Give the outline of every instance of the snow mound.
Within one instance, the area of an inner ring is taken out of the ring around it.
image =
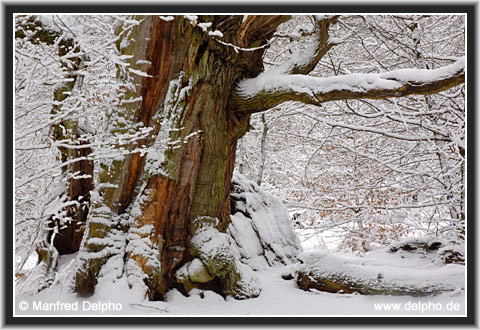
[[[295,232],[287,209],[282,202],[239,173],[234,172],[231,187],[231,223],[228,229],[228,233],[231,237],[240,254],[240,260],[254,270],[263,270],[276,265],[287,265],[297,262],[297,256],[302,250],[299,240]]]

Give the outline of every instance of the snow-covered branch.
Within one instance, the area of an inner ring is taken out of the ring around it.
[[[337,22],[339,15],[328,17],[323,17],[315,18],[315,37],[310,47],[301,55],[294,54],[291,58],[280,65],[274,68],[269,71],[270,74],[307,74],[313,70],[317,64],[332,47],[342,42],[342,40],[338,38],[329,38],[329,27]]]
[[[396,139],[408,141],[429,141],[433,140],[438,141],[451,141],[447,138],[437,137],[417,136],[413,135],[401,134],[393,132],[383,129],[366,126],[355,125],[347,124],[340,122],[336,122],[328,120],[321,120],[326,124],[332,127],[337,127],[346,128],[352,130],[372,133],[382,135]]]
[[[418,94],[426,95],[440,92],[465,82],[465,58],[461,57],[453,64],[440,68],[431,70],[423,69],[402,69],[376,74],[357,73],[323,78],[292,74],[293,75],[279,74],[274,70],[266,72],[254,78],[241,81],[234,92],[233,98],[237,111],[253,113],[266,110],[287,101],[297,101],[318,106],[325,102],[337,100],[358,99],[384,99],[394,97],[401,97]]]

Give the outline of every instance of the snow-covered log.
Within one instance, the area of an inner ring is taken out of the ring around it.
[[[350,258],[318,252],[314,253],[306,253],[299,256],[300,263],[295,270],[295,279],[300,289],[307,290],[314,289],[334,293],[357,293],[366,295],[423,296],[435,295],[446,292],[453,292],[465,289],[465,266],[453,264],[443,265],[436,265],[425,259],[405,258],[405,256],[394,256],[384,251],[379,251],[366,258]]]

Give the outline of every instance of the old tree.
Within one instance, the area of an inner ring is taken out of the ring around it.
[[[128,275],[130,287],[140,287],[150,300],[162,300],[169,289],[176,288],[185,293],[192,287],[208,289],[241,299],[258,295],[251,270],[245,267],[232,250],[227,232],[231,221],[231,190],[237,143],[249,128],[250,116],[291,100],[319,107],[328,101],[358,99],[383,99],[434,94],[464,83],[464,57],[450,59],[450,64],[435,68],[384,70],[380,73],[352,73],[322,77],[309,75],[330,50],[346,40],[340,36],[333,37],[332,32],[344,16],[310,16],[310,27],[298,30],[292,35],[277,33],[279,26],[290,20],[290,16],[256,15],[220,16],[151,16],[104,18],[96,27],[111,28],[113,37],[99,44],[97,39],[88,40],[73,29],[65,17],[54,19],[37,16],[16,16],[16,38],[21,44],[18,56],[37,44],[49,50],[57,62],[55,69],[61,79],[50,85],[53,100],[49,114],[50,143],[57,146],[61,165],[57,176],[65,178],[63,189],[57,196],[57,206],[44,213],[41,238],[36,246],[39,261],[33,273],[48,279],[55,271],[58,256],[78,252],[74,277],[74,291],[83,296],[93,294],[97,284],[103,277]],[[76,114],[80,91],[88,84],[99,91],[103,86],[100,79],[88,82],[86,73],[101,65],[113,72],[114,88],[100,96],[84,97],[92,103],[103,102],[106,116],[97,118],[106,123],[103,133],[93,129]],[[307,45],[301,52],[265,69],[264,56],[274,38],[309,38]],[[83,17],[87,32],[95,36],[93,18]],[[185,277],[181,271],[187,266],[196,269],[195,274]],[[99,135],[107,142],[97,144]],[[27,145],[16,150],[29,150]],[[19,185],[30,183],[26,178]],[[26,88],[19,83],[17,90]]]

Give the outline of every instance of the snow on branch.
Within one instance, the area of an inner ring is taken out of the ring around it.
[[[28,40],[33,44],[37,44],[42,43],[58,47],[59,55],[60,57],[68,56],[68,58],[75,58],[82,55],[76,46],[73,32],[70,30],[62,29],[53,18],[56,16],[42,15],[36,16],[18,16],[15,22],[15,38],[18,38]]]
[[[225,42],[215,38],[212,39],[223,45],[230,47],[232,47],[237,54],[240,51],[255,51],[261,49],[266,48],[270,45],[268,43],[258,47],[247,48],[243,48],[235,45],[234,44]],[[215,34],[209,32],[209,35],[215,36]]]
[[[357,73],[340,76],[334,76],[325,78],[294,74],[279,74],[276,70],[268,71],[254,78],[242,80],[236,87],[233,97],[237,111],[247,112],[251,113],[264,111],[284,102],[289,101],[297,101],[318,106],[325,102],[337,100],[358,99],[384,99],[394,97],[401,97],[418,94],[424,95],[437,93],[463,83],[465,79],[465,57],[461,57],[453,64],[440,68],[431,70],[423,69],[402,69],[376,74]]]
[[[420,136],[400,134],[388,131],[389,130],[382,129],[366,126],[347,124],[340,122],[336,122],[323,119],[322,122],[332,127],[338,127],[345,128],[353,130],[372,133],[390,137],[396,139],[408,141],[450,141],[449,137],[436,137]]]
[[[315,37],[310,47],[301,56],[300,54],[293,56],[288,60],[271,70],[271,74],[307,74],[313,70],[317,64],[332,47],[344,41],[338,38],[329,38],[329,27],[335,23],[339,17],[339,15],[329,17],[315,18],[316,19],[314,31],[315,33]]]

